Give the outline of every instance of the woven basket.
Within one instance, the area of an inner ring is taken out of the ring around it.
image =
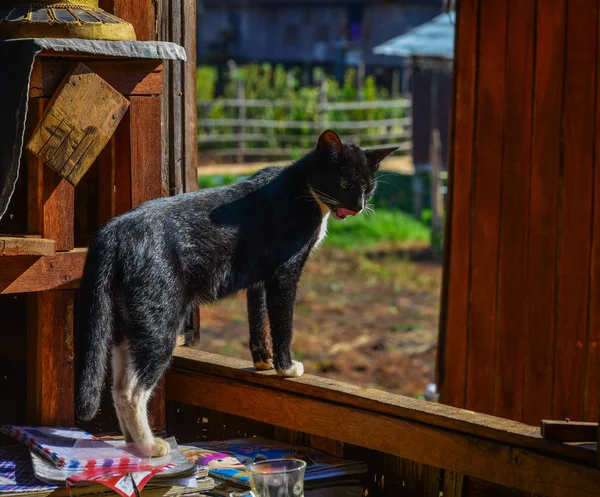
[[[53,1],[43,0],[32,3],[0,0],[0,39],[27,38],[74,38],[100,40],[135,40],[136,36],[132,25],[119,18],[100,9],[98,5],[98,0],[71,0]]]

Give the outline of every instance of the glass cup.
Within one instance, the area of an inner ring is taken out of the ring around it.
[[[304,461],[297,459],[273,459],[275,460],[263,461],[249,464],[246,468],[250,481],[252,490],[247,492],[239,493],[231,493],[230,497],[304,497],[304,477],[306,466]]]

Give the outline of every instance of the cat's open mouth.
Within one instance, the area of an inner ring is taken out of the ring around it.
[[[338,220],[343,220],[347,218],[349,216],[356,216],[358,213],[355,211],[343,208],[337,208],[339,209],[332,210],[333,217]]]

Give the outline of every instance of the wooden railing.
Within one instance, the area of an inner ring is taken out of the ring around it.
[[[595,466],[596,452],[580,446],[550,442],[542,438],[538,428],[504,419],[369,389],[365,389],[323,378],[306,375],[297,379],[280,379],[272,372],[253,372],[250,363],[180,347],[175,353],[174,364],[166,379],[166,397],[174,408],[172,419],[174,425],[187,406],[198,406],[204,414],[192,413],[188,419],[195,419],[199,423],[222,412],[213,423],[226,423],[230,434],[250,433],[254,428],[230,426],[243,418],[258,423],[253,430],[265,431],[270,426],[296,431],[330,441],[332,446],[350,444],[423,466],[417,479],[432,476],[428,484],[434,487],[430,495],[476,495],[474,486],[498,485],[546,496],[597,496],[600,488],[600,470]],[[501,495],[497,487],[491,494],[481,492],[477,495]],[[222,436],[223,432],[213,426],[215,436]],[[393,482],[386,476],[386,487]],[[223,414],[232,417],[224,421]]]
[[[368,144],[372,148],[398,146],[397,156],[410,154],[412,147],[412,131],[411,100],[406,97],[389,100],[344,102],[327,102],[324,97],[320,98],[314,109],[318,117],[313,120],[283,120],[249,118],[247,110],[251,108],[263,108],[292,109],[302,107],[302,103],[280,100],[259,100],[245,99],[242,90],[235,99],[198,100],[198,144],[201,156],[225,159],[234,157],[236,162],[241,163],[250,158],[262,157],[268,159],[280,158],[289,159],[295,155],[307,153],[314,145],[320,132],[327,128],[336,130],[345,138],[359,144]],[[344,113],[358,110],[397,110],[400,117],[358,120],[330,120],[327,115],[334,111]],[[237,109],[235,118],[218,118],[208,117],[213,106],[227,107]]]

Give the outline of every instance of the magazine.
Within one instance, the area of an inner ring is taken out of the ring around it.
[[[307,464],[305,475],[305,481],[307,482],[349,475],[356,475],[365,473],[368,469],[366,463],[339,459],[310,448],[296,447],[262,438],[242,438],[227,441],[215,442],[200,442],[187,445],[193,445],[205,451],[203,454],[199,454],[198,464],[207,466],[212,477],[233,482],[249,487],[250,485],[245,466],[250,463],[267,460],[286,458],[292,458],[304,460]]]
[[[77,428],[28,427],[7,425],[0,430],[5,434],[24,443],[44,458],[50,461],[58,468],[79,469],[95,467],[115,468],[120,467],[129,467],[141,464],[146,464],[150,458],[131,451],[136,449],[127,445],[122,441],[119,446],[111,444]]]
[[[147,466],[161,467],[167,465],[166,470],[157,475],[152,481],[153,482],[169,485],[169,482],[163,483],[170,479],[176,479],[196,477],[197,472],[196,465],[188,461],[178,449],[176,441],[174,437],[166,439],[172,449],[169,455],[158,458],[149,459]],[[32,451],[31,456],[35,476],[41,481],[49,484],[64,485],[67,480],[72,476],[76,474],[80,474],[85,468],[78,468],[74,469],[66,467],[58,468],[41,456],[36,452]],[[93,468],[99,472],[114,469],[125,475],[133,468]],[[106,443],[112,445],[125,444],[120,440],[115,440],[105,439]],[[139,465],[132,469],[138,471]]]
[[[58,468],[25,446],[20,445],[0,448],[0,496],[14,496],[24,493],[38,497],[71,497],[82,494],[108,495],[111,488],[101,481],[88,480],[86,486],[73,485],[68,490],[65,486],[67,478],[77,474],[76,471]],[[188,463],[183,455],[174,449],[172,458],[167,457],[151,460],[153,464],[164,464],[170,462],[176,464],[176,468],[167,468],[150,479],[143,487],[142,497],[173,497],[210,490],[215,486],[212,478],[206,476],[209,470],[205,469],[196,472],[194,463]],[[103,468],[93,468],[94,472],[113,471],[121,474],[120,478],[115,479],[114,484],[131,472],[124,468],[114,470]],[[36,478],[35,465],[39,474],[45,476],[49,483]],[[168,439],[172,448],[177,446],[174,439]]]
[[[25,446],[14,446],[0,448],[0,494],[11,493],[11,494],[28,492],[29,493],[33,492],[52,491],[56,489],[57,485],[49,485],[42,482],[35,478],[29,451]]]

